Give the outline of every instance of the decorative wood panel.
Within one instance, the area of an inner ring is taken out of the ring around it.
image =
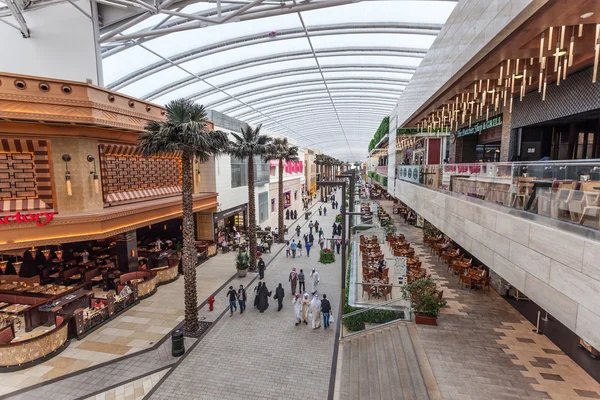
[[[0,138],[0,213],[20,211],[48,210],[53,208],[52,199],[52,186],[48,150],[48,142],[44,140],[25,140]]]
[[[177,194],[181,192],[181,162],[179,153],[172,153],[150,157],[143,156],[135,146],[128,146],[100,144],[99,149],[101,160],[102,183],[105,203],[109,204],[132,200]]]

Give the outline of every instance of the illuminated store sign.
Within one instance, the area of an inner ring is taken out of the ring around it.
[[[470,127],[463,128],[457,130],[456,135],[457,137],[461,137],[473,134],[480,134],[484,130],[492,128],[497,126],[502,125],[502,115],[500,115],[495,118],[486,121],[480,122],[475,124]]]
[[[55,213],[53,212],[31,213],[26,214],[18,212],[16,214],[4,216],[0,216],[0,225],[10,225],[18,223],[26,223],[35,222],[37,226],[43,226],[47,224],[52,220]]]

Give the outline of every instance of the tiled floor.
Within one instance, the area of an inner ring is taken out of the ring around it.
[[[154,373],[145,377],[109,390],[105,392],[87,398],[84,400],[140,400],[144,398],[160,380],[168,371],[168,369],[164,369],[164,370]]]
[[[305,325],[295,326],[290,287],[288,277],[292,267],[303,268],[307,276],[312,267],[316,267],[320,274],[319,295],[326,293],[331,302],[336,318],[339,305],[340,287],[340,261],[338,256],[336,263],[324,265],[318,263],[318,246],[309,257],[286,258],[284,253],[280,254],[268,268],[265,274],[265,281],[269,290],[274,290],[278,283],[282,283],[285,293],[283,309],[278,313],[276,302],[271,299],[269,308],[262,314],[252,307],[253,296],[249,290],[249,307],[243,315],[236,313],[232,318],[227,315],[220,320],[158,388],[150,399],[205,399],[209,400],[260,399],[327,399],[335,337],[335,325],[327,330],[314,330]],[[319,222],[326,227],[331,225],[335,216],[318,217]],[[312,288],[307,281],[307,291]]]
[[[424,266],[438,281],[449,304],[443,310],[436,327],[418,325],[418,331],[444,399],[532,399],[579,400],[600,397],[600,385],[544,336],[533,332],[534,326],[530,323],[506,301],[495,292],[477,291],[459,287],[457,277],[448,272],[446,265],[430,254],[429,248],[422,243],[423,231],[399,221],[399,232],[405,234],[420,256]],[[386,206],[391,208],[391,203],[383,201]]]

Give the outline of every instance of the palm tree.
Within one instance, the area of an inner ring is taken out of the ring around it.
[[[278,190],[278,242],[283,243],[284,241],[284,222],[283,175],[283,162],[298,161],[298,147],[289,145],[287,138],[276,138],[269,147],[268,152],[265,159],[270,160],[279,160],[278,183],[279,181]]]
[[[240,134],[231,133],[235,140],[230,141],[228,152],[233,156],[241,160],[247,159],[248,175],[248,188],[249,228],[248,234],[250,263],[250,269],[254,270],[256,267],[256,249],[257,245],[256,230],[255,190],[254,183],[255,179],[254,174],[254,156],[260,156],[264,157],[267,153],[272,139],[266,135],[260,134],[261,124],[254,129],[250,127],[246,129],[242,128]]]
[[[196,270],[196,254],[193,209],[193,171],[192,164],[195,156],[200,162],[207,162],[211,156],[220,154],[227,146],[228,142],[226,134],[219,131],[211,132],[207,129],[206,120],[206,113],[204,107],[185,99],[176,99],[166,105],[167,120],[162,122],[151,122],[146,127],[146,132],[139,139],[138,147],[146,155],[156,155],[169,152],[181,152],[182,184],[183,257],[185,316],[184,329],[187,334],[192,334],[199,329],[197,307]]]

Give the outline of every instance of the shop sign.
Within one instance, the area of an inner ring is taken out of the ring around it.
[[[480,122],[475,124],[470,127],[463,128],[457,130],[456,135],[457,137],[461,137],[473,134],[479,134],[483,131],[497,126],[502,125],[502,115],[501,115],[489,120]]]
[[[408,165],[406,166],[399,166],[397,172],[397,178],[401,180],[417,183],[419,183],[419,179],[420,171],[419,173],[420,166],[412,166]]]
[[[0,216],[0,225],[10,225],[18,223],[27,223],[34,222],[38,226],[43,226],[47,224],[52,220],[55,213],[53,212],[31,213],[23,213],[17,212],[16,214],[4,216]]]

